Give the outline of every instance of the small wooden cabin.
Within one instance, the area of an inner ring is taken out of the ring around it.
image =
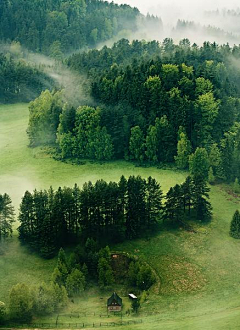
[[[114,292],[110,298],[108,299],[107,304],[108,311],[115,311],[120,312],[122,309],[122,299]]]

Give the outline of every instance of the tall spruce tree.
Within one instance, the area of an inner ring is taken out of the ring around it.
[[[230,236],[234,237],[232,238],[240,239],[240,214],[238,210],[237,209],[233,216],[230,226]]]
[[[0,241],[4,238],[6,238],[12,235],[12,225],[15,220],[14,218],[15,214],[14,211],[14,207],[12,206],[12,202],[10,197],[9,195],[5,193],[6,194],[0,195]]]

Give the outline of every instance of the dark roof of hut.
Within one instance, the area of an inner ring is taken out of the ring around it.
[[[113,302],[115,300],[119,306],[122,306],[122,299],[117,295],[118,294],[114,292],[110,298],[108,299],[107,304],[109,307]]]

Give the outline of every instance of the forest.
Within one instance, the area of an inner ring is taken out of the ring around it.
[[[71,69],[88,76],[89,92],[97,106],[81,106],[77,108],[63,102],[59,92],[44,91],[37,99],[30,104],[30,112],[28,132],[31,146],[56,144],[58,151],[63,159],[71,158],[82,159],[88,158],[100,160],[123,159],[152,164],[171,163],[176,162],[180,169],[187,169],[189,156],[199,148],[204,148],[208,155],[208,168],[216,179],[231,182],[240,179],[240,130],[239,72],[235,62],[239,56],[239,48],[206,43],[201,47],[192,44],[186,39],[175,45],[171,39],[165,39],[163,43],[153,42],[148,43],[136,41],[129,43],[127,39],[123,39],[110,48],[105,47],[99,51],[93,50],[87,53],[73,55],[66,61]]]
[[[112,2],[93,0],[33,0],[2,0],[0,4],[0,40],[6,42],[19,41],[23,46],[32,51],[39,52],[58,58],[65,54],[81,49],[85,47],[94,46],[111,38],[123,30],[135,31],[136,27],[136,18],[140,14],[138,10],[127,5],[118,6]]]
[[[240,270],[239,254],[240,222],[239,206],[240,183],[240,45],[238,45],[240,9],[204,10],[204,16],[195,21],[188,17],[180,17],[174,22],[166,22],[154,14],[144,14],[129,5],[100,0],[0,0],[0,267],[0,327],[49,328],[100,327],[136,325],[136,329],[150,329],[153,324],[167,329],[204,328],[220,329],[239,324],[238,274]],[[121,295],[124,302],[121,314],[106,313],[106,302],[113,290]],[[131,302],[128,295],[131,291],[139,297]],[[195,40],[188,40],[189,31],[196,36]],[[210,41],[199,42],[203,36],[209,36]]]

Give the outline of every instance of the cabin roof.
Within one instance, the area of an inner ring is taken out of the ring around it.
[[[107,305],[109,306],[114,302],[112,301],[116,301],[119,306],[122,306],[122,299],[118,296],[116,292],[115,291],[109,299],[108,298]]]
[[[137,299],[137,298],[134,294],[131,293],[130,292],[129,297],[133,299]]]

